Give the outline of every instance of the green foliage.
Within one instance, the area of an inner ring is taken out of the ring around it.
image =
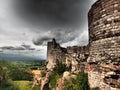
[[[35,70],[42,68],[45,64],[45,61],[43,60],[39,61],[32,61],[28,63],[28,61],[26,66],[25,64],[25,67],[30,69]]]
[[[49,87],[50,85],[50,90],[51,90],[56,87],[58,81],[61,76],[62,78],[62,74],[66,71],[70,71],[71,69],[70,68],[66,68],[66,65],[64,64],[61,63],[63,62],[57,62],[57,63],[52,73],[49,78],[49,85],[50,83]]]
[[[2,82],[7,80],[8,78],[8,71],[7,67],[0,67],[0,75],[2,78]]]
[[[49,78],[50,89],[54,89],[52,88],[56,87],[58,80],[60,77],[60,75],[58,73],[54,72],[53,71]]]
[[[0,60],[0,75],[4,80],[8,78],[8,72],[9,70],[7,69],[11,67],[10,63],[9,63],[6,61],[2,60],[1,62]]]
[[[12,65],[13,64],[9,62],[4,60],[0,60],[0,66],[3,67],[11,67]]]
[[[60,75],[64,74],[63,73],[66,69],[66,65],[61,63],[62,62],[58,62],[56,65],[56,66],[53,71]]]
[[[9,77],[13,80],[27,80],[31,81],[33,78],[33,74],[29,71],[28,70],[15,67],[11,69],[9,73]]]
[[[19,90],[19,89],[16,85],[15,86],[11,80],[8,80],[2,83],[0,83],[0,90]]]
[[[33,90],[40,90],[40,86],[36,86],[31,89]]]
[[[3,76],[3,70],[1,66],[0,67],[0,76]]]
[[[67,66],[65,71],[71,71],[72,67],[72,66],[71,64],[68,68]]]
[[[72,79],[72,80],[66,82],[64,90],[91,90],[89,88],[88,81],[87,74],[81,73],[79,74],[78,75],[76,80]]]
[[[76,85],[74,84],[76,84],[74,79],[70,79],[72,80],[66,82],[64,90],[79,90],[77,86],[76,88]]]
[[[32,82],[30,81],[10,81],[10,82],[5,84],[0,87],[0,90],[40,90],[40,87],[38,86],[34,86],[36,87],[32,88]]]
[[[32,80],[33,79],[33,75],[29,70],[28,68],[24,68],[24,64],[19,63],[15,62],[10,62],[2,60],[1,62],[0,60],[0,67],[1,65],[0,70],[0,75],[2,76],[4,80],[8,78],[11,78],[13,80]]]
[[[41,75],[41,77],[45,77],[46,75],[45,71],[41,71],[40,77]]]
[[[22,62],[17,61],[19,62],[16,61],[14,62],[10,62],[2,60],[1,62],[0,60],[0,76],[1,76],[5,79],[1,81],[0,84],[0,90],[40,90],[40,86],[35,86],[34,88],[30,88],[32,87],[32,81],[29,81],[33,79],[33,75],[30,70],[29,67],[27,67],[28,64],[33,66],[32,63],[33,62],[27,62],[29,63],[25,62],[25,63],[21,61]],[[38,66],[38,64],[36,61],[34,65],[36,65],[36,62]],[[21,81],[21,80],[25,80],[26,81]],[[16,80],[20,80],[18,81],[16,81]],[[14,80],[15,80],[14,82],[13,80]]]

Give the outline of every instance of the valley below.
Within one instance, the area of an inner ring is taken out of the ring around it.
[[[0,90],[40,90],[40,86],[38,85],[33,86],[34,82],[34,78],[38,75],[40,75],[41,68],[43,68],[45,62],[44,60],[38,61],[10,61],[0,60]]]

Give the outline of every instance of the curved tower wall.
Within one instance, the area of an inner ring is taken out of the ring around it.
[[[98,87],[102,90],[118,90],[113,88],[118,88],[120,87],[120,50],[120,0],[97,0],[93,5],[90,10],[88,15],[89,23],[89,35],[90,55],[88,60],[89,66],[88,76],[90,85],[92,87]],[[115,81],[113,78],[105,79],[108,77],[112,77],[110,76],[114,74],[118,77]],[[117,69],[119,72],[119,73],[115,73]],[[111,81],[110,83],[109,79],[113,80],[112,82]],[[116,82],[113,83],[112,83],[113,82],[114,81]]]

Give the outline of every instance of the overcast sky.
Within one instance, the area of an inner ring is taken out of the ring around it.
[[[77,45],[87,45],[88,41],[88,33],[87,14],[91,6],[96,0],[0,0],[0,47],[7,46],[18,46],[22,44],[23,43],[29,45],[30,45],[35,48],[41,49],[45,49],[46,43],[46,42],[51,40],[52,38],[56,38],[57,42],[59,42],[62,46]]]

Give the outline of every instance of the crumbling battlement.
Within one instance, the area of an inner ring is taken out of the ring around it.
[[[80,69],[80,62],[84,62],[82,63],[81,64],[81,68],[85,68],[83,69],[87,68],[85,66],[87,65],[85,65],[87,62],[87,58],[89,54],[88,53],[88,47],[86,46],[81,46],[83,47],[77,46],[69,47],[65,48],[61,47],[58,43],[57,44],[55,39],[53,39],[52,42],[48,42],[47,55],[47,69],[52,70],[54,68],[57,63],[57,62],[61,62],[65,64],[66,64],[67,67],[71,67],[72,69],[72,71],[79,71]]]
[[[47,69],[52,70],[55,66],[57,62],[64,62],[65,60],[66,49],[61,47],[60,46],[56,41],[57,40],[53,39],[52,42],[48,42],[47,47],[47,67],[46,65]]]
[[[67,47],[67,52],[70,53],[76,53],[83,54],[81,53],[89,54],[89,47],[87,46],[74,46],[70,47],[71,46]]]
[[[71,71],[74,72],[83,72],[87,73],[88,68],[87,67],[87,59],[89,55],[88,46],[73,46],[71,47],[67,47],[66,60],[66,66],[69,67],[71,66]]]
[[[89,52],[90,52],[88,60],[89,66],[88,76],[90,85],[90,87],[98,87],[102,90],[117,90],[117,88],[120,88],[120,0],[96,0],[98,1],[94,3],[90,10],[88,15],[89,19],[89,47]]]

